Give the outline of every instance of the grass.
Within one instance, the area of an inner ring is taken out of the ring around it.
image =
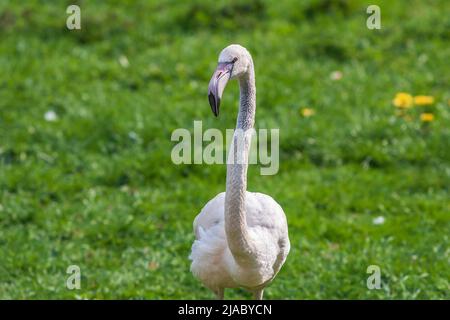
[[[0,2],[0,283],[0,299],[95,299],[208,299],[214,296],[190,275],[188,257],[193,239],[192,221],[205,203],[225,188],[225,166],[216,165],[173,165],[170,159],[172,130],[181,127],[193,130],[193,120],[203,120],[203,128],[233,128],[239,91],[235,82],[226,89],[219,119],[212,117],[205,92],[220,50],[230,43],[241,43],[252,52],[256,67],[258,93],[257,128],[280,128],[280,172],[273,176],[261,176],[257,165],[249,169],[249,190],[271,194],[287,213],[292,250],[284,267],[266,293],[267,299],[449,299],[450,170],[449,41],[449,1],[302,1],[235,1],[175,3],[171,1],[146,2],[36,1],[17,2],[8,0]],[[421,106],[406,110],[408,117],[397,116],[392,101],[398,91],[435,96],[435,104],[428,109],[436,116],[431,123],[420,122]],[[82,31],[67,31],[65,7],[75,2],[81,5]],[[381,6],[382,30],[367,30],[365,10],[370,3]],[[81,266],[81,290],[68,290],[65,285],[68,265]],[[368,290],[366,268],[373,264],[381,267],[382,290]],[[227,298],[249,298],[249,294],[242,290],[228,290]],[[45,121],[44,116],[50,109],[57,114],[57,121]],[[330,80],[330,73],[339,69],[344,77],[338,81]],[[314,109],[315,115],[304,118],[300,112],[305,107]],[[384,216],[385,224],[374,225],[373,218]],[[126,69],[119,63],[125,56],[130,64]]]

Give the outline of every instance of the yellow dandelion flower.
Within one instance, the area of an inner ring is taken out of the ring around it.
[[[420,120],[423,122],[430,122],[434,120],[434,115],[431,113],[422,113],[420,116]]]
[[[426,105],[430,105],[434,103],[434,97],[432,96],[419,95],[414,97],[414,104],[420,106]]]
[[[412,107],[413,103],[413,98],[410,94],[401,92],[399,93],[397,93],[393,101],[394,106],[398,108],[408,108]]]
[[[315,114],[315,111],[313,109],[309,108],[302,108],[301,111],[302,116],[305,117],[309,117]]]

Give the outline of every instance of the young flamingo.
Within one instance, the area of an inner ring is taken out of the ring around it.
[[[264,288],[273,280],[285,261],[290,249],[286,217],[280,205],[268,195],[246,191],[248,158],[251,140],[251,133],[255,120],[256,98],[255,76],[252,57],[246,49],[239,45],[229,45],[220,54],[218,64],[209,84],[209,102],[214,115],[218,116],[222,93],[229,79],[238,79],[240,88],[240,102],[236,128],[230,150],[227,164],[226,191],[219,194],[206,204],[194,221],[194,230],[196,239],[193,244],[190,259],[192,260],[191,271],[204,285],[215,293],[218,299],[224,299],[224,288],[242,287],[252,291],[255,299],[262,299]],[[243,148],[236,148],[240,143]],[[236,132],[244,132],[241,136]]]

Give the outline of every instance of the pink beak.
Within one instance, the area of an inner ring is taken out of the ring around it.
[[[232,71],[233,67],[233,62],[220,62],[217,67],[209,83],[208,90],[208,97],[212,112],[213,112],[216,117],[219,115],[219,111],[220,103],[223,91],[231,76]]]

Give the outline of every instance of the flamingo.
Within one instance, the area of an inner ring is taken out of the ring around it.
[[[219,194],[208,202],[194,220],[193,226],[195,237],[190,256],[192,274],[208,288],[213,291],[218,299],[224,299],[224,289],[241,287],[252,292],[254,299],[262,300],[264,288],[273,280],[283,265],[290,250],[290,244],[286,217],[282,208],[272,197],[261,193],[247,192],[247,171],[251,137],[255,119],[256,99],[255,77],[253,61],[249,52],[242,46],[234,44],[223,49],[219,56],[217,67],[210,81],[208,91],[209,102],[214,116],[218,116],[222,94],[229,79],[238,79],[240,89],[240,103],[236,126],[227,162],[226,191]],[[242,142],[242,148],[235,147]],[[239,136],[238,132],[244,132]]]

